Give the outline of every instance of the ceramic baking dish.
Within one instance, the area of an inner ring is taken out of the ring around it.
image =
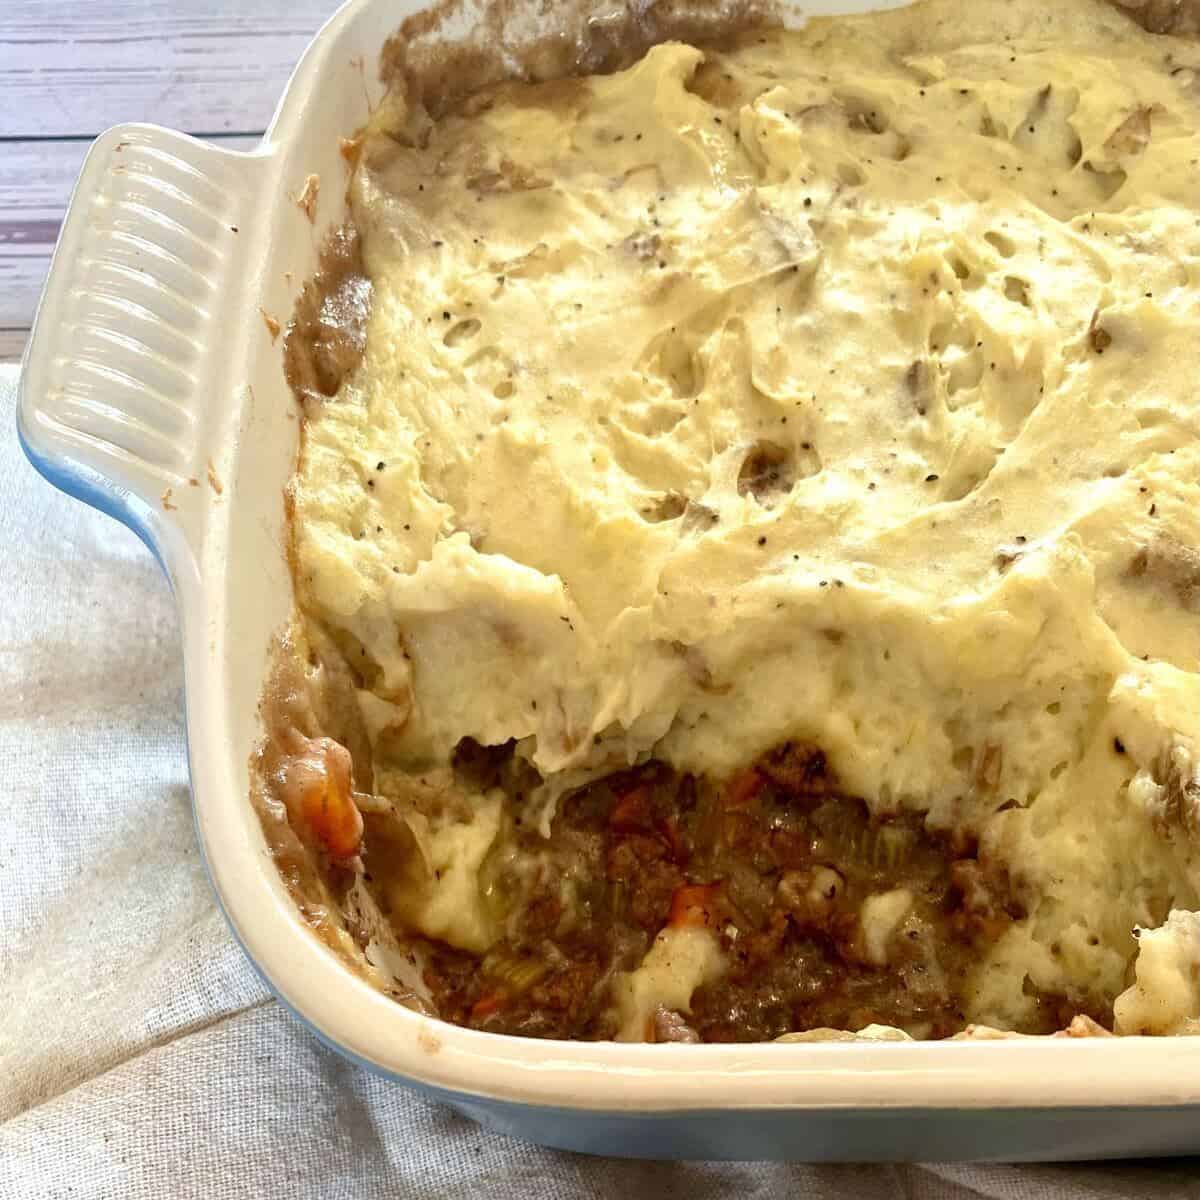
[[[885,1044],[639,1045],[532,1041],[467,1030],[409,1012],[361,983],[302,925],[276,873],[248,795],[248,759],[259,732],[257,706],[269,640],[288,617],[292,594],[283,551],[283,487],[295,460],[298,414],[282,375],[281,351],[262,314],[286,321],[299,285],[314,271],[322,233],[342,218],[346,173],[337,138],[354,132],[379,94],[373,65],[388,34],[419,5],[408,0],[350,0],[321,31],[297,68],[270,129],[255,152],[233,153],[155,126],[125,125],[100,136],[86,161],[66,219],[25,358],[18,431],[30,460],[49,481],[131,526],[156,554],[172,581],[181,611],[192,785],[199,836],[217,894],[245,951],[277,994],[324,1042],[373,1071],[447,1101],[490,1127],[560,1147],[631,1156],[832,1159],[1056,1159],[1196,1152],[1200,1138],[1200,1039],[1124,1039]],[[322,181],[312,221],[294,201],[312,174]],[[871,7],[852,0],[790,7],[791,16]]]

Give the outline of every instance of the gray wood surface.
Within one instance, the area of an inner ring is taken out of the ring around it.
[[[242,147],[252,144],[268,123],[288,75],[313,34],[336,7],[337,0],[93,0],[64,5],[61,0],[0,0],[0,361],[20,356],[70,191],[91,140],[110,125],[125,121],[150,121]]]

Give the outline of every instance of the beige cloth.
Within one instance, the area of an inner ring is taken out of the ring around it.
[[[213,902],[196,847],[187,785],[178,630],[169,589],[154,562],[132,533],[44,484],[22,458],[14,434],[13,371],[0,371],[0,795],[0,1197],[11,1200],[59,1197],[236,1200],[265,1197],[583,1197],[713,1200],[718,1197],[946,1200],[959,1197],[1194,1198],[1200,1194],[1200,1167],[1190,1163],[1079,1167],[812,1167],[781,1164],[646,1164],[565,1155],[489,1134],[452,1112],[369,1075],[319,1045],[271,999],[234,944]]]

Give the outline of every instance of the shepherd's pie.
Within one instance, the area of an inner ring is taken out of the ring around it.
[[[928,0],[898,11],[738,33],[715,46],[659,43],[627,69],[558,81],[494,83],[432,113],[398,83],[348,150],[351,216],[300,302],[286,352],[304,423],[289,512],[297,611],[269,689],[259,802],[275,851],[310,921],[368,977],[407,1002],[478,1029],[539,1036],[694,1041],[814,1036],[942,1037],[968,1031],[1185,1034],[1200,1025],[1200,407],[1194,375],[1200,314],[1200,44],[1148,32],[1099,0]]]

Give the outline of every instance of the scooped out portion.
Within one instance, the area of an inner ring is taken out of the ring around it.
[[[286,356],[305,420],[289,508],[298,609],[269,690],[257,798],[270,841],[308,920],[367,977],[405,1002],[467,1026],[529,1036],[665,1041],[1192,1032],[1200,1015],[1200,450],[1194,331],[1200,311],[1200,44],[1146,31],[1100,0],[926,0],[903,10],[737,34],[716,47],[665,42],[613,74],[488,86],[432,115],[398,82],[355,144],[350,216],[298,306]]]
[[[1002,869],[989,870],[972,847],[926,833],[920,820],[904,815],[873,822],[863,801],[841,794],[822,753],[813,748],[787,742],[721,788],[653,762],[588,785],[564,799],[548,837],[512,826],[499,834],[495,854],[481,872],[485,894],[496,898],[499,934],[479,963],[472,954],[432,947],[427,976],[441,1012],[451,1020],[511,1033],[574,1038],[602,1037],[654,1041],[753,1041],[814,1028],[857,1029],[873,1024],[901,1027],[915,1036],[946,1036],[963,1028],[970,967],[1021,912]],[[1037,1027],[1058,1029],[1063,997],[1043,997]],[[492,757],[499,779],[512,767]]]

